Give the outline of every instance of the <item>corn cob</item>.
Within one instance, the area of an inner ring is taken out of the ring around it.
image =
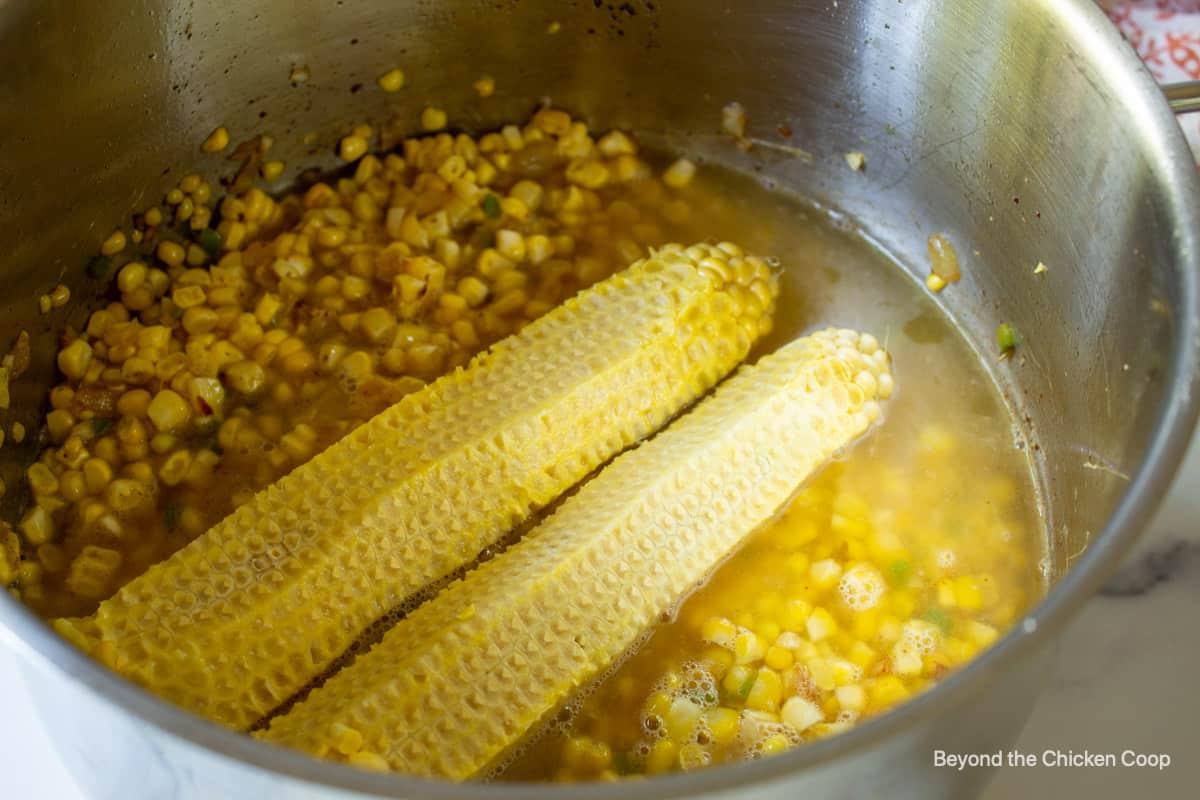
[[[119,672],[175,703],[237,728],[247,728],[322,673],[371,624],[423,587],[475,558],[481,550],[621,450],[652,432],[732,370],[768,326],[778,284],[765,263],[725,244],[669,247],[582,293],[458,371],[407,397],[262,492],[191,544],[126,586],[85,620],[59,620],[57,629]]]
[[[494,764],[522,734],[615,659],[758,525],[768,519],[815,469],[865,431],[880,413],[878,402],[892,393],[888,357],[872,336],[831,329],[796,341],[731,378],[710,398],[650,442],[618,458],[517,545],[457,581],[397,625],[373,649],[270,725],[263,738],[326,756],[430,776],[463,780]]]

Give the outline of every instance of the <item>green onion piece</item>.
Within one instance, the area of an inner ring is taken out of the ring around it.
[[[890,563],[889,570],[889,575],[894,586],[901,587],[907,585],[911,574],[911,563],[903,559],[899,559]]]
[[[223,237],[218,231],[211,228],[204,228],[197,233],[196,238],[197,244],[211,256],[216,255],[220,250],[223,244]]]
[[[1007,354],[1012,352],[1020,342],[1020,338],[1015,328],[1010,323],[1002,323],[997,330],[997,341],[1002,354]]]
[[[98,255],[89,260],[87,267],[87,271],[90,277],[100,280],[108,278],[113,266],[112,258],[102,255]]]
[[[98,436],[102,435],[110,429],[113,423],[111,419],[98,417],[92,419],[92,426],[94,434]]]
[[[499,198],[494,194],[489,193],[484,198],[481,205],[484,212],[489,218],[497,219],[501,216],[502,212],[501,204]]]
[[[940,609],[936,608],[930,608],[921,616],[927,621],[937,626],[945,633],[949,633],[952,627],[952,622],[948,615]]]

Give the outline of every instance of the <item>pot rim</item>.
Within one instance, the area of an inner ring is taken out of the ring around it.
[[[1179,310],[1163,408],[1144,457],[1104,529],[1049,593],[992,647],[925,693],[842,734],[767,759],[619,784],[457,784],[397,775],[377,774],[317,759],[242,735],[171,705],[118,676],[74,648],[12,597],[0,591],[0,641],[24,660],[78,682],[105,701],[174,738],[245,765],[307,783],[385,798],[428,798],[432,800],[581,800],[619,797],[636,800],[669,796],[689,797],[767,783],[872,746],[970,697],[989,676],[1024,656],[1056,630],[1099,588],[1147,523],[1166,491],[1189,443],[1200,406],[1200,182],[1185,139],[1151,75],[1092,0],[1052,4],[1062,26],[1097,54],[1093,62],[1131,115],[1139,116],[1149,154],[1176,221],[1173,243],[1179,267]]]

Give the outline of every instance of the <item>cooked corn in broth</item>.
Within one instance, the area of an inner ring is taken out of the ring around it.
[[[504,779],[588,780],[680,770],[768,754],[843,729],[922,690],[993,641],[1039,593],[1039,539],[1028,465],[1013,445],[1009,418],[984,370],[927,298],[861,240],[812,207],[712,166],[689,167],[645,153],[625,134],[594,135],[561,112],[543,111],[529,123],[475,139],[447,134],[405,141],[393,155],[372,156],[353,146],[351,173],[279,198],[245,187],[218,203],[212,185],[191,174],[157,206],[139,215],[128,245],[110,238],[98,267],[111,270],[120,300],[96,312],[76,338],[68,332],[58,361],[65,380],[51,392],[46,451],[28,473],[35,504],[0,546],[0,579],[45,617],[80,617],[285,475],[433,379],[667,241],[736,241],[750,252],[778,255],[785,269],[773,332],[758,350],[767,353],[810,329],[833,324],[874,332],[892,355],[901,386],[878,432],[815,478],[637,647],[491,767]],[[388,766],[344,729],[340,757],[370,769]],[[274,691],[227,720],[242,727],[280,699]],[[177,700],[211,714],[203,699]],[[374,132],[357,128],[352,136],[373,142]]]

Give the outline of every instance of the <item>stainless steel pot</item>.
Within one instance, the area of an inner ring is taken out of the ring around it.
[[[854,2],[779,0],[547,2],[496,0],[189,3],[169,0],[0,0],[0,236],[4,242],[1,334],[84,321],[84,300],[61,316],[37,317],[34,298],[61,279],[82,299],[98,289],[83,276],[84,258],[130,209],[162,194],[186,167],[223,168],[196,145],[219,122],[239,136],[261,130],[278,136],[277,152],[294,167],[332,167],[332,142],[353,121],[399,116],[414,128],[421,107],[435,101],[462,127],[482,130],[526,115],[542,96],[583,115],[597,127],[624,126],[764,176],[842,212],[916,276],[923,275],[925,236],[943,230],[964,246],[965,279],[939,299],[983,354],[1002,318],[1026,333],[1025,356],[995,367],[1018,418],[1018,437],[1037,453],[1050,542],[1051,593],[998,646],[924,696],[847,734],[773,759],[631,784],[560,787],[453,786],[359,772],[262,745],[167,706],[82,657],[6,596],[0,597],[0,640],[24,656],[31,689],[45,707],[77,709],[47,719],[68,761],[97,796],[198,797],[650,798],[696,796],[961,797],[977,791],[987,774],[934,769],[931,752],[991,751],[1013,741],[1034,701],[1055,632],[1102,580],[1137,534],[1166,487],[1196,418],[1196,362],[1200,339],[1200,206],[1195,171],[1180,133],[1150,77],[1089,0],[886,0]],[[17,383],[16,416],[31,426],[51,375],[51,336],[41,336],[33,378]],[[719,131],[720,108],[734,99],[745,105],[758,147],[743,155]],[[396,96],[373,91],[372,78],[392,63],[405,66],[410,85]],[[771,146],[782,123],[814,158],[807,164]],[[8,486],[31,451],[8,446],[0,452]],[[485,72],[496,78],[498,95],[480,103],[469,84]],[[867,172],[854,174],[840,162],[847,149],[868,152]],[[311,79],[292,87],[289,72],[306,65]],[[10,492],[3,511],[11,515],[21,498]],[[1034,281],[1031,269],[1041,260],[1051,269]]]

